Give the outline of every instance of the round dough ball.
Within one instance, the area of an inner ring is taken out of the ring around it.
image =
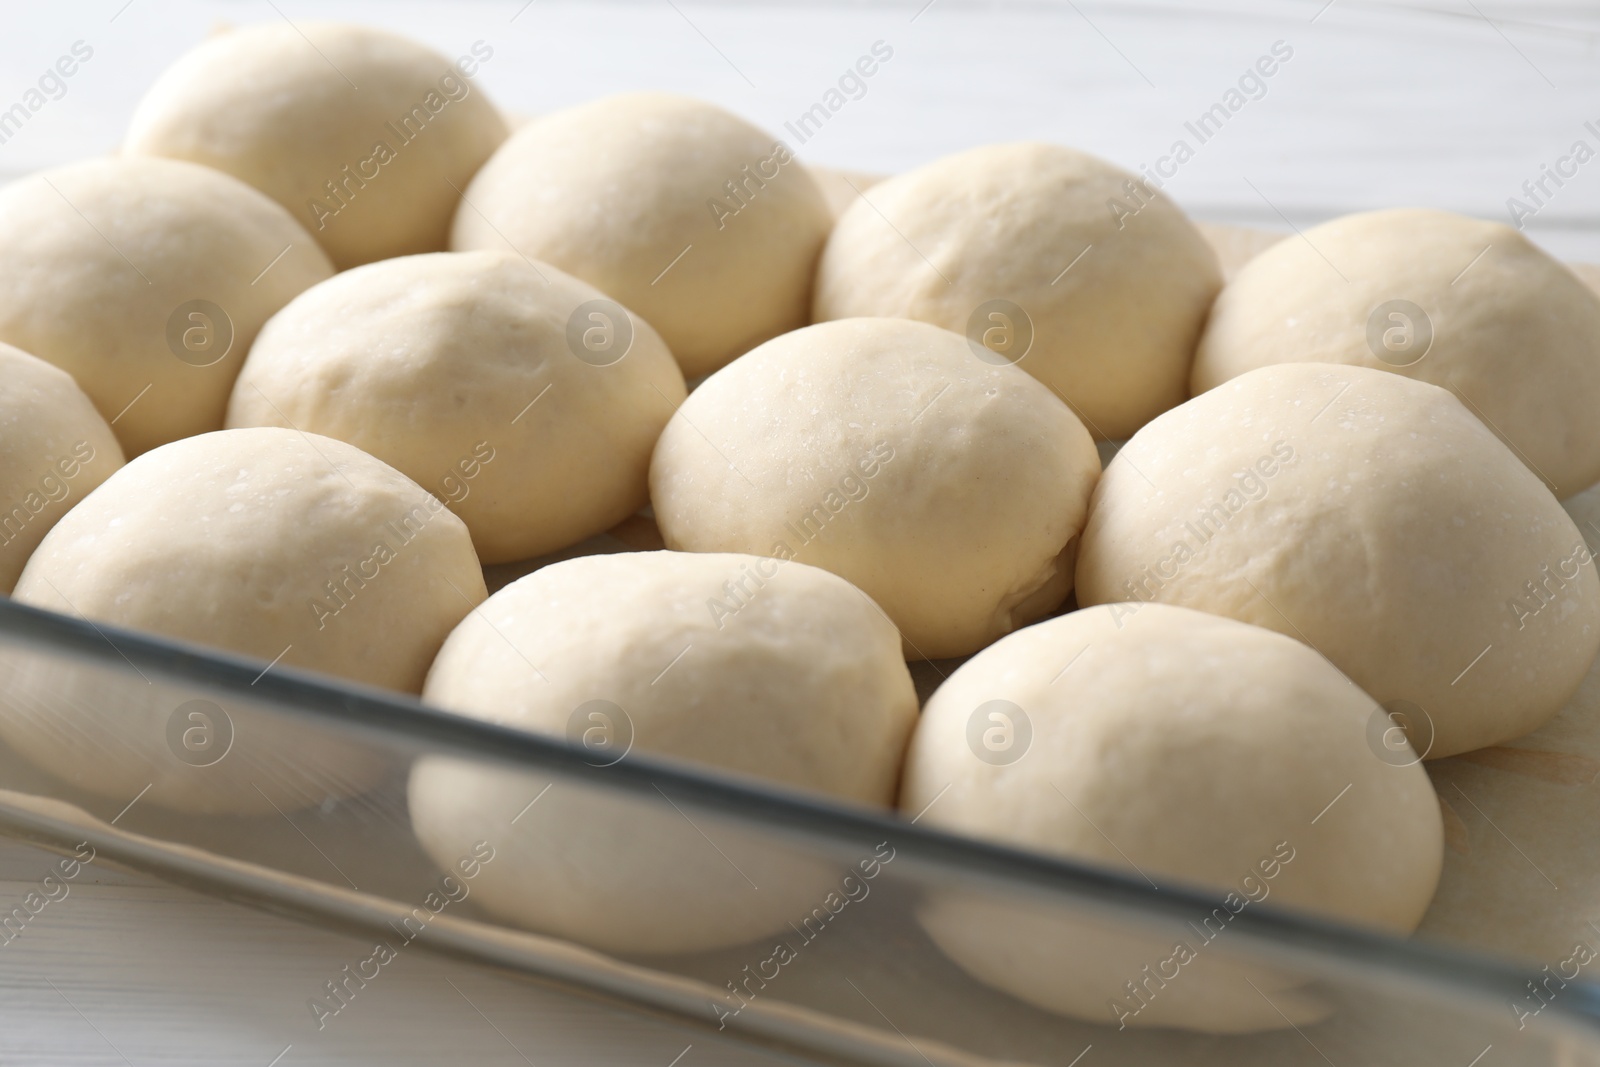
[[[860,592],[830,573],[792,562],[743,555],[648,552],[583,557],[548,566],[500,590],[451,634],[428,676],[424,699],[464,715],[584,745],[596,765],[611,765],[634,751],[672,757],[873,807],[892,805],[904,747],[917,713],[916,695],[894,629]],[[490,769],[477,762],[431,756],[414,768],[409,791],[413,828],[427,852],[446,870],[480,840],[492,841],[500,855],[473,883],[474,899],[501,918],[618,953],[682,952],[739,944],[797,923],[839,882],[841,869],[792,845],[695,813],[691,820],[670,803],[600,792],[564,777],[511,827],[510,821],[553,780],[547,775]]]
[[[614,526],[648,503],[647,470],[656,438],[686,394],[682,377],[666,346],[650,326],[578,279],[511,253],[487,251],[405,257],[347,271],[301,295],[264,327],[237,381],[228,413],[228,426],[287,425],[346,441],[383,460],[445,500],[466,523],[482,561],[495,563],[540,556]]]
[[[1441,388],[1367,368],[1286,363],[1249,372],[1161,416],[1133,438],[1107,468],[1096,493],[1076,569],[1079,604],[1156,600],[1205,610],[1272,629],[1307,642],[1382,703],[1414,719],[1413,744],[1432,759],[1490,745],[1531,732],[1565,705],[1600,648],[1600,585],[1580,533],[1548,490],[1457,400]]]
[[[211,37],[175,62],[153,84],[135,110],[124,145],[125,154],[189,160],[231,174],[276,200],[317,238],[340,270],[374,260],[445,249],[452,215],[470,178],[509,134],[503,118],[466,74],[494,52],[481,42],[456,62],[405,38],[367,27],[313,22],[274,22],[231,30]]]
[[[925,321],[965,334],[995,362],[1014,362],[1052,388],[1076,411],[1097,438],[1123,439],[1161,412],[1183,401],[1196,342],[1223,277],[1215,255],[1198,230],[1164,194],[1134,185],[1135,176],[1086,154],[1051,144],[1017,143],[974,148],[875,185],[840,217],[818,265],[813,321],[862,316],[897,316]]]
[[[487,595],[480,568],[463,522],[404,475],[343,442],[273,427],[215,432],[167,445],[132,461],[53,527],[29,562],[14,590],[19,602],[403,692],[419,693],[431,660],[454,625]],[[0,733],[12,746],[59,776],[96,793],[125,800],[153,780],[149,801],[185,811],[271,811],[245,767],[276,766],[287,778],[267,790],[277,802],[305,805],[367,789],[385,769],[381,756],[341,741],[313,744],[314,727],[232,706],[235,752],[203,769],[184,762],[169,744],[170,696],[158,687],[125,691],[111,704],[90,677],[83,684],[96,699],[76,699],[58,671],[33,679],[0,715]]]
[[[0,338],[70,373],[109,422],[129,457],[168,442],[221,428],[230,387],[261,324],[297,294],[332,274],[331,265],[311,237],[277,205],[239,181],[203,167],[169,160],[107,158],[43,172],[0,188]]]
[[[9,594],[28,559],[48,531],[70,508],[122,466],[124,457],[110,428],[68,374],[12,346],[0,344],[0,594]]]
[[[1600,480],[1600,422],[1592,414],[1600,402],[1600,297],[1567,268],[1509,226],[1432,210],[1404,209],[1348,215],[1307,231],[1304,240],[1284,240],[1248,263],[1220,294],[1198,348],[1191,386],[1196,394],[1252,369],[1284,362],[1338,363],[1389,371],[1450,389],[1563,499]]]
[[[833,217],[815,181],[779,140],[713,105],[665,93],[634,93],[608,97],[538,119],[517,131],[475,177],[455,218],[452,249],[509,248],[551,263],[591,283],[649,321],[660,332],[690,379],[709,373],[763,341],[807,323],[812,274]]]
[[[798,560],[840,574],[870,595],[899,628],[911,658],[934,659],[967,654],[1057,608],[1071,590],[1077,544],[1100,465],[1091,437],[1071,411],[1025,373],[977,359],[960,336],[934,326],[900,319],[854,319],[811,326],[767,342],[707,380],[689,398],[663,432],[652,461],[650,483],[655,515],[667,547],[695,551],[740,551]]]
[[[1328,1009],[1300,976],[1269,971],[1215,943],[1236,913],[1265,902],[1401,934],[1416,928],[1438,882],[1443,845],[1439,805],[1419,762],[1380,759],[1368,739],[1377,704],[1311,649],[1292,639],[1235,621],[1159,604],[1095,607],[1041,623],[1007,637],[962,666],[929,700],[909,748],[900,807],[927,825],[1117,869],[1162,888],[1177,884],[1209,890],[1222,906],[1166,933],[960,892],[936,895],[922,907],[922,923],[938,945],[976,978],[1047,1010],[1119,1026],[1178,1026],[1212,1032],[1243,1032],[1315,1021]],[[1136,999],[1126,984],[1143,985],[1147,965],[1159,977]]]

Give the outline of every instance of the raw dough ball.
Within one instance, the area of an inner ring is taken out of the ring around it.
[[[332,267],[313,239],[277,205],[244,184],[207,168],[169,160],[114,158],[83,162],[21,179],[0,192],[0,338],[69,372],[112,426],[125,452],[131,456],[171,441],[221,428],[229,390],[261,323],[301,291],[331,275]]]
[[[371,28],[317,22],[273,23],[232,30],[212,37],[181,58],[160,76],[136,108],[123,149],[128,154],[187,159],[234,175],[277,201],[317,237],[340,270],[379,259],[444,249],[453,212],[469,179],[509,134],[504,120],[470,78],[494,50],[480,42],[456,62],[406,39]]]
[[[588,556],[548,566],[496,593],[451,634],[429,675],[424,699],[465,715],[582,744],[598,766],[615,763],[632,750],[667,756],[871,806],[892,805],[905,743],[917,713],[916,696],[893,628],[860,592],[832,574],[801,564],[743,555],[654,552]],[[676,809],[670,803],[602,793],[563,778],[512,827],[509,822],[551,782],[551,776],[489,769],[476,762],[428,757],[413,770],[409,805],[416,834],[430,855],[446,869],[481,839],[493,843],[500,855],[473,884],[474,898],[501,918],[621,954],[690,951],[739,944],[802,920],[839,882],[841,871],[791,844]]]
[[[453,626],[485,596],[480,569],[464,524],[437,500],[401,473],[347,444],[285,428],[226,430],[176,442],[129,464],[53,529],[28,564],[16,590],[17,599],[60,610],[68,599],[74,614],[271,660],[293,645],[280,662],[395,690],[419,693],[431,659]]]
[[[463,522],[401,473],[344,443],[282,428],[219,431],[167,445],[130,462],[56,525],[30,560],[15,590],[17,601],[403,692],[419,693],[430,661],[454,625],[487,593]],[[175,710],[155,689],[77,701],[59,676],[38,678],[6,703],[0,733],[21,752],[60,776],[102,795],[127,799],[153,779],[150,801],[185,810],[248,811],[271,809],[240,766],[286,764],[293,775],[273,800],[308,805],[368,788],[383,769],[380,756],[343,744],[311,744],[311,726],[230,706],[238,752],[205,769],[186,764],[169,746],[168,723]]]
[[[123,455],[112,432],[91,402],[66,373],[14,347],[0,343],[0,594],[9,594],[28,559],[50,528],[71,508],[123,464]]]
[[[1365,368],[1295,363],[1253,370],[1169,412],[1135,435],[1106,470],[1095,497],[1076,569],[1079,604],[1159,599],[1254,623],[1306,641],[1387,707],[1404,710],[1419,724],[1411,742],[1432,759],[1490,745],[1530,732],[1558,711],[1574,692],[1600,647],[1600,585],[1579,532],[1548,490],[1459,402],[1436,386]]]
[[[1285,1019],[1245,982],[1252,981],[1296,1024],[1315,1020],[1327,1010],[1301,979],[1228,957],[1228,939],[1212,945],[1235,914],[1263,901],[1401,934],[1416,928],[1438,881],[1443,843],[1438,802],[1419,763],[1378,759],[1368,740],[1376,703],[1303,643],[1238,622],[1159,604],[1097,607],[1043,622],[1007,637],[962,666],[928,702],[909,749],[900,807],[927,825],[1125,871],[1160,887],[1188,885],[1228,895],[1222,906],[1168,936],[1047,909],[1021,910],[958,892],[931,899],[921,917],[936,943],[974,976],[1037,1006],[1096,1022],[1232,1032],[1281,1027]],[[1143,1002],[1129,993],[1128,982],[1145,988]]]
[[[812,178],[781,143],[759,129],[710,104],[665,93],[630,93],[606,98],[541,118],[518,130],[475,177],[455,217],[452,249],[509,248],[554,264],[601,289],[651,323],[664,337],[688,378],[707,374],[761,342],[806,323],[815,261],[833,221],[827,203]]]
[[[819,263],[813,317],[817,321],[859,316],[899,316],[930,322],[961,333],[992,350],[989,359],[1014,362],[1057,391],[1098,438],[1121,439],[1186,397],[1190,362],[1210,304],[1223,283],[1216,255],[1194,226],[1164,194],[1131,186],[1135,176],[1084,153],[1056,145],[1018,142],[969,150],[875,185],[840,217]]]
[[[772,340],[708,379],[690,396],[658,441],[649,478],[655,514],[667,547],[695,551],[743,551],[799,560],[841,575],[869,594],[901,630],[910,657],[935,659],[969,653],[1057,608],[1071,589],[1077,540],[1100,465],[1090,436],[1070,410],[1027,374],[975,358],[962,337],[926,324],[896,319],[855,319],[815,325]]]
[[[1192,386],[1196,394],[1254,368],[1285,362],[1340,363],[1389,371],[1449,388],[1564,499],[1600,480],[1600,421],[1593,416],[1600,399],[1600,298],[1571,271],[1508,226],[1431,210],[1405,209],[1352,214],[1307,231],[1304,240],[1285,240],[1259,255],[1240,271],[1218,298],[1196,355]]]
[[[485,252],[404,257],[347,271],[299,296],[262,331],[235,386],[228,426],[286,425],[346,441],[389,463],[449,503],[467,524],[482,561],[492,564],[542,555],[609,528],[645,506],[650,452],[670,416],[686,395],[682,375],[652,327],[579,280],[511,253]]]

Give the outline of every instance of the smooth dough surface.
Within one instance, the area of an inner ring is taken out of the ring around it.
[[[123,464],[123,455],[113,433],[88,398],[65,372],[12,346],[0,343],[0,594],[9,594],[29,557],[55,522]]]
[[[545,567],[499,591],[452,633],[429,674],[424,699],[467,716],[582,744],[601,766],[625,759],[630,751],[666,756],[874,807],[892,805],[904,749],[918,706],[894,627],[843,579],[803,564],[743,555],[652,552],[586,556]],[[553,779],[439,757],[418,763],[409,786],[413,829],[428,852],[446,869],[482,838],[500,853],[472,887],[485,908],[511,921],[623,954],[689,951],[738,944],[801,921],[837,885],[842,871],[794,846],[695,814],[691,821],[666,801],[643,800],[562,778],[512,827],[508,822]]]
[[[869,594],[901,630],[909,658],[930,659],[967,654],[1058,607],[1071,589],[1077,539],[1100,466],[1092,439],[1077,418],[1042,385],[1019,370],[978,359],[959,334],[905,319],[857,319],[819,324],[776,338],[704,381],[667,426],[652,460],[650,495],[667,547],[692,551],[739,551],[796,559],[840,574]]]
[[[15,599],[36,606],[390,689],[417,694],[434,655],[454,625],[486,595],[481,571],[463,522],[404,475],[345,443],[281,428],[225,430],[167,445],[132,461],[56,524],[30,560],[16,588]],[[271,811],[248,768],[260,764],[281,779],[268,786],[276,803],[305,805],[368,788],[384,768],[376,752],[333,740],[324,745],[313,727],[236,706],[223,709],[233,717],[236,751],[207,768],[187,765],[170,746],[168,726],[175,709],[159,687],[122,692],[111,702],[86,674],[77,693],[72,678],[57,671],[13,678],[0,732],[15,748],[62,777],[102,795],[126,799],[153,780],[149,801],[188,811]]]
[[[939,828],[1127,871],[1161,886],[1185,885],[1230,894],[1221,920],[1202,908],[1181,940],[1189,959],[1163,934],[1046,910],[1013,909],[996,898],[955,893],[932,899],[922,913],[924,926],[939,945],[973,975],[1040,1007],[1103,1023],[1238,1032],[1286,1025],[1246,980],[1267,991],[1293,1022],[1311,1021],[1325,1013],[1318,995],[1299,988],[1304,980],[1229,958],[1223,933],[1233,914],[1264,901],[1402,934],[1416,927],[1437,883],[1443,845],[1437,800],[1418,761],[1385,762],[1368,745],[1369,724],[1377,704],[1311,649],[1289,638],[1227,619],[1160,604],[1094,607],[1024,628],[966,662],[928,701],[909,749],[900,808]],[[1124,983],[1142,984],[1147,963],[1159,975],[1141,1002]]]
[[[1051,387],[1078,413],[1096,438],[1121,439],[1186,397],[1190,362],[1209,307],[1223,282],[1216,256],[1197,229],[1165,195],[1151,190],[1141,199],[1128,191],[1133,175],[1084,153],[1056,145],[1018,142],[971,149],[877,184],[842,214],[819,263],[813,317],[817,321],[863,316],[898,316],[924,321],[994,342],[989,346]],[[992,304],[1004,300],[1023,311],[1021,318]]]
[[[274,199],[317,238],[340,269],[390,257],[443,250],[461,190],[509,133],[503,118],[466,73],[493,56],[493,47],[482,42],[456,62],[405,38],[371,28],[328,23],[275,21],[216,34],[168,67],[147,92],[132,117],[123,150],[130,155],[184,159],[230,173]]]
[[[1576,689],[1600,646],[1600,582],[1580,533],[1545,486],[1460,402],[1437,386],[1366,368],[1294,363],[1253,370],[1195,398],[1151,423],[1122,449],[1098,485],[1077,563],[1079,604],[1155,599],[1237,618],[1307,641],[1385,706],[1402,710],[1419,724],[1414,745],[1432,759],[1491,745],[1528,733],[1559,711]]]
[[[582,281],[513,253],[485,251],[403,257],[350,270],[302,294],[270,322],[257,339],[236,384],[228,414],[228,426],[286,425],[346,441],[387,462],[441,498],[465,521],[485,564],[540,556],[609,528],[647,504],[648,461],[659,433],[686,394],[682,376],[662,340],[649,325]]]
[[[1507,225],[1432,210],[1400,209],[1349,215],[1306,231],[1305,239],[1281,241],[1246,264],[1219,296],[1196,355],[1192,387],[1196,394],[1254,368],[1282,362],[1340,363],[1388,371],[1449,388],[1564,499],[1600,480],[1600,422],[1593,413],[1600,400],[1600,297],[1565,266]]]
[[[333,273],[330,263],[308,234],[276,204],[241,182],[206,168],[172,160],[111,158],[81,162],[21,179],[0,191],[0,338],[70,373],[112,427],[125,453],[131,457],[161,444],[221,428],[229,391],[260,325],[294,296]]]
[[[733,115],[704,102],[664,93],[632,93],[605,98],[537,119],[517,131],[475,177],[455,218],[452,249],[508,248],[549,262],[594,285],[651,323],[667,342],[688,378],[706,375],[757,344],[807,323],[813,270],[833,220],[827,202],[812,177],[775,138]]]

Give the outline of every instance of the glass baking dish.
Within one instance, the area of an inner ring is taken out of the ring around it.
[[[373,1003],[362,994],[400,954],[443,954],[482,970],[531,978],[526,987],[598,998],[620,1012],[673,1023],[702,1051],[726,1046],[735,1061],[828,1064],[1342,1064],[1600,1064],[1600,988],[1581,980],[1553,982],[1546,970],[1420,940],[1406,942],[1280,910],[1270,900],[1235,906],[1219,895],[952,836],[887,813],[852,808],[597,743],[549,740],[433,710],[409,698],[0,601],[0,714],[36,725],[29,751],[48,754],[54,774],[12,750],[1,751],[0,833],[60,855],[51,871],[62,886],[88,863],[118,866],[371,943],[307,994],[302,1031],[285,1037],[306,1058],[320,1034]],[[563,844],[567,863],[619,876],[600,885],[581,937],[604,942],[611,918],[628,928],[654,907],[664,928],[700,916],[773,912],[773,932],[718,951],[637,956],[498,923],[473,899],[473,880],[495,863],[521,864],[528,841]],[[1121,987],[1100,1023],[1051,1014],[975,980],[941,949],[928,930],[967,943],[1021,930],[1057,955],[1061,979]],[[420,764],[498,778],[523,803],[468,831],[460,864],[444,872],[418,847],[408,816],[406,777]],[[1219,1034],[1118,1024],[1182,980],[1210,982],[1221,971],[1234,976],[1216,995],[1253,997],[1259,1033]],[[247,813],[205,814],[163,808],[163,795],[199,781]],[[73,770],[92,745],[117,756],[118,774],[85,780]],[[1170,957],[1180,940],[1216,962],[1191,979]],[[1110,939],[1128,951],[1096,954],[1073,946]],[[0,915],[3,941],[27,915]],[[1538,986],[1540,1011],[1512,1010]],[[350,789],[349,770],[362,767],[366,789]],[[941,664],[921,670],[936,683]]]
[[[150,1062],[68,984],[56,985],[28,948],[98,873],[118,867],[214,901],[231,917],[250,909],[336,936],[336,959],[302,981],[256,1063],[429,1062],[419,1023],[379,998],[424,957],[499,982],[501,1011],[462,1008],[509,1032],[502,1062],[533,1062],[507,1014],[542,1018],[554,996],[604,1007],[573,1063],[634,1062],[601,1032],[653,1024],[678,1037],[657,1067],[760,1063],[937,1065],[1266,1064],[1600,1065],[1600,987],[1568,969],[1570,955],[1490,955],[1483,946],[1517,949],[1510,934],[1429,931],[1408,942],[1282,910],[1270,898],[1236,907],[1219,895],[953,836],[887,813],[860,810],[652,757],[533,737],[429,709],[410,698],[29,608],[0,597],[0,714],[35,721],[55,772],[0,744],[0,885],[0,1021],[31,1022],[35,986],[86,1034],[70,1063]],[[1312,4],[939,5],[918,4],[885,22],[920,93],[873,89],[883,121],[833,124],[816,158],[887,171],[1021,132],[1078,145],[1128,166],[1158,158],[1179,126],[1280,33],[1302,46],[1300,96],[1281,81],[1239,121],[1244,132],[1189,170],[1177,198],[1198,217],[1282,228],[1356,209],[1420,202],[1500,218],[1505,197],[1565,146],[1566,116],[1539,95],[1545,80],[1574,85],[1598,38],[1583,6]],[[634,851],[634,879],[681,908],[738,910],[776,889],[799,888],[802,905],[768,936],[712,952],[625,954],[498,922],[481,906],[480,871],[508,861],[534,828],[592,843],[594,857],[626,856],[618,826],[656,836],[666,848]],[[425,41],[483,34],[502,50],[503,102],[554,107],[629,84],[668,30],[692,34],[675,5],[595,12],[554,4],[541,42],[600,25],[608,48],[519,46],[516,5],[334,5],[354,21],[400,21]],[[942,914],[948,928],[1034,931],[1060,954],[1060,972],[1110,985],[1098,1023],[1054,1015],[976,980],[928,934]],[[415,840],[406,795],[411,768],[438,759],[527,782],[499,828],[469,842],[453,872],[443,871]],[[1251,999],[1263,1032],[1228,1034],[1137,1027],[1139,1008],[1204,977],[1171,963],[1180,940],[1252,978],[1229,994]],[[765,13],[730,4],[706,27],[731,52],[771,39],[766,64],[803,42],[873,40],[880,5],[857,4],[820,19],[809,4]],[[82,130],[17,142],[0,178],[111,148],[121,134],[126,80],[74,88]],[[173,1000],[162,1062],[220,1063],[205,1046],[174,1054],[204,1003],[181,1003],[216,974],[176,981],[174,961],[154,951],[130,982]],[[1592,201],[1577,187],[1533,221],[1532,232],[1555,253],[1600,263]],[[198,780],[261,802],[244,815],[180,812],[161,806],[162,785]],[[162,25],[122,46],[142,60],[180,51],[194,12],[149,8]],[[1062,930],[1138,946],[1117,968],[1074,952]],[[695,52],[676,70],[659,58],[644,82],[709,93]],[[84,936],[144,947],[136,908]],[[1477,827],[1519,854],[1523,835],[1491,806]],[[73,751],[116,756],[115,781],[74,772]],[[939,17],[959,23],[930,57],[909,46]],[[145,12],[116,3],[103,56]],[[1586,891],[1538,856],[1574,910]],[[1014,119],[1011,97],[1048,99],[1031,124]],[[808,104],[829,78],[790,71]],[[917,666],[923,698],[949,666]],[[1226,79],[1186,57],[1225,54]],[[1115,91],[1117,106],[1057,107],[1068,96],[1099,101]],[[1543,906],[1534,898],[1502,902],[1510,912]],[[668,891],[687,882],[704,890],[686,900]],[[224,970],[261,966],[245,953]],[[109,981],[101,1002],[130,994]],[[1237,259],[1259,246],[1244,235]]]

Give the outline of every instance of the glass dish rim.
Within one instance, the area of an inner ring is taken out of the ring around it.
[[[0,640],[123,670],[123,665],[226,695],[233,693],[284,714],[368,734],[387,735],[416,750],[457,754],[525,769],[547,769],[602,790],[645,796],[668,784],[677,799],[726,818],[776,829],[840,851],[880,835],[892,835],[896,855],[960,881],[1069,901],[1080,909],[1118,915],[1128,921],[1176,922],[1223,905],[1221,896],[1187,885],[1153,886],[1131,874],[917,825],[902,817],[643,753],[634,753],[614,764],[596,767],[576,745],[434,708],[416,697],[144,632],[57,613],[0,596]],[[1234,915],[1229,925],[1253,950],[1359,980],[1404,985],[1458,1011],[1468,1003],[1505,1005],[1543,972],[1480,950],[1403,938],[1262,903]],[[1600,985],[1580,978],[1569,981],[1562,997],[1545,1005],[1533,1024],[1600,1039]]]

